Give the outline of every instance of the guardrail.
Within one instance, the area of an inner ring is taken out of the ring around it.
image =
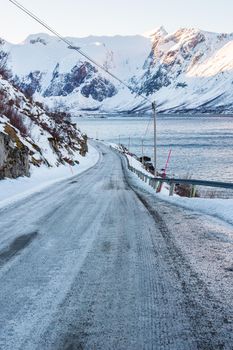
[[[127,162],[128,169],[137,175],[140,179],[146,183],[147,183],[157,192],[163,183],[166,183],[170,185],[169,196],[173,196],[175,190],[175,186],[178,185],[184,184],[185,185],[189,185],[191,189],[190,192],[190,197],[195,197],[196,193],[197,186],[202,186],[207,187],[218,188],[229,189],[233,190],[233,183],[222,182],[212,181],[201,180],[191,179],[169,178],[165,178],[155,177],[146,174],[131,166],[127,157],[124,153],[119,150],[116,149],[111,146],[112,149],[125,156],[125,158]]]

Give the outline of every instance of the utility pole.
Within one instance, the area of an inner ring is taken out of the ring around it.
[[[156,114],[156,102],[154,102],[153,101],[152,106],[154,121],[154,175],[156,178],[157,174],[157,131]]]

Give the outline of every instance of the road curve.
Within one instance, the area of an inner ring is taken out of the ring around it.
[[[229,309],[225,310],[221,301],[207,287],[200,276],[192,267],[173,237],[156,206],[168,210],[172,216],[175,211],[173,207],[161,202],[155,202],[133,184],[120,156],[105,146],[97,144],[101,156],[99,162],[91,169],[82,174],[48,188],[0,211],[0,350],[7,350],[143,350],[154,350],[233,349],[232,326]]]

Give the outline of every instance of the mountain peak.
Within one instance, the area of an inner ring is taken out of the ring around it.
[[[168,35],[168,33],[165,29],[164,26],[159,26],[161,27],[158,27],[145,33],[144,36],[153,38],[155,37],[159,37],[157,36],[163,37],[167,35]]]

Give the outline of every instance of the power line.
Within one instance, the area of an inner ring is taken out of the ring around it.
[[[91,57],[84,52],[78,47],[74,46],[72,42],[63,36],[41,19],[21,4],[18,1],[14,0],[7,0],[10,2],[30,17],[40,24],[57,37],[63,42],[69,46],[67,47],[76,51],[82,56],[113,78],[128,89],[131,93],[136,95],[138,97],[142,98],[145,102],[149,102],[152,106],[152,110],[153,108],[153,103],[148,97],[137,91],[130,86],[117,76],[103,66],[103,65],[96,61]],[[143,139],[146,136],[149,129],[150,124],[151,120],[149,120]]]
[[[42,20],[33,13],[26,8],[16,0],[7,0],[10,2],[36,21],[57,37],[62,41],[67,44],[69,48],[74,50],[91,62],[106,73],[130,90],[130,92],[140,97],[151,104],[152,102],[149,98],[140,93],[136,91],[130,86],[127,84],[121,79],[104,67],[104,66],[93,59],[81,50],[80,48],[73,46],[73,43],[66,38],[64,37]]]
[[[145,132],[143,136],[143,139],[145,139],[145,137],[146,137],[149,130],[149,128],[151,124],[153,119],[151,117],[148,121],[148,122]]]

